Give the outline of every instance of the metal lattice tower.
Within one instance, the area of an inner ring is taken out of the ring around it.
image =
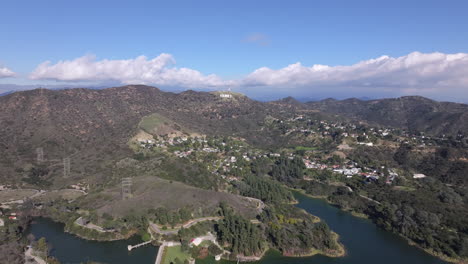
[[[64,173],[64,177],[66,178],[70,176],[71,165],[70,158],[68,157],[63,159]]]
[[[41,147],[37,148],[36,147],[37,162],[40,163],[44,161],[44,155],[43,148]]]
[[[132,198],[132,178],[126,177],[128,178],[122,178],[122,200],[126,200]]]

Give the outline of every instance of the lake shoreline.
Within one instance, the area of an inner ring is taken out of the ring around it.
[[[320,199],[313,198],[296,191],[296,198],[299,202],[298,207],[310,214],[318,216],[329,224],[331,229],[336,228],[336,240],[342,248],[334,252],[320,252],[312,250],[307,254],[302,254],[287,256],[277,250],[270,248],[261,255],[259,260],[250,260],[260,264],[314,264],[318,263],[323,264],[329,263],[338,264],[342,263],[349,264],[368,264],[380,261],[383,264],[392,264],[396,263],[409,264],[442,264],[447,262],[420,250],[408,245],[409,241],[404,241],[401,237],[377,227],[368,220],[360,219],[348,214],[343,214],[341,210]],[[89,260],[120,264],[133,263],[154,263],[155,254],[149,261],[147,257],[149,252],[155,251],[153,246],[149,247],[142,251],[128,252],[126,248],[127,244],[137,244],[140,237],[135,237],[128,241],[116,241],[104,242],[88,240],[69,232],[64,232],[63,221],[56,221],[49,217],[44,217],[48,221],[38,221],[40,226],[36,226],[37,237],[44,237],[49,238],[50,229],[55,230],[50,237],[52,244],[63,244],[56,248],[54,255],[63,262],[76,262],[77,258],[83,259],[73,251],[69,252],[67,248],[79,248],[68,245],[78,243],[82,252],[89,254]],[[130,259],[133,258],[140,259],[140,255],[144,254],[142,258],[147,260],[139,262],[130,262],[124,258],[118,259],[114,262],[109,260],[113,256],[104,255],[101,249],[116,250],[118,254],[123,254]],[[196,263],[215,264],[232,264],[236,263],[223,258],[220,263],[210,257],[207,261],[197,259]],[[382,259],[374,252],[381,252],[389,257]],[[458,262],[465,264],[467,262]]]
[[[127,239],[107,241],[90,240],[65,231],[65,227],[63,222],[56,221],[49,217],[38,217],[33,219],[28,227],[27,234],[32,234],[37,239],[42,237],[46,238],[47,242],[51,247],[51,256],[56,258],[62,263],[108,263],[117,264],[140,263],[154,263],[158,251],[158,247],[153,245],[148,245],[129,251],[127,245],[135,245],[141,243],[141,238],[138,236],[133,236]]]
[[[310,253],[303,254],[289,255],[284,255],[282,256],[291,257],[311,257],[317,255],[321,255],[326,256],[332,258],[337,258],[346,256],[346,250],[343,244],[339,242],[339,236],[336,232],[332,232],[333,239],[334,241],[337,245],[338,249],[332,251],[335,251],[333,252],[329,252],[321,250],[315,249],[311,249]]]
[[[433,251],[433,249],[428,248],[424,248],[415,242],[408,238],[398,233],[390,232],[397,235],[402,238],[406,241],[408,245],[413,246],[421,250],[430,255],[438,258],[444,261],[451,263],[462,264],[468,264],[468,259],[453,258],[443,254],[438,253]],[[290,190],[295,191],[305,196],[315,199],[319,199],[324,201],[328,204],[340,210],[341,211],[349,213],[355,217],[372,221],[369,215],[363,213],[359,213],[349,210],[344,210],[328,200],[327,196],[317,196],[309,194],[303,189],[299,189],[288,187]],[[383,229],[377,226],[378,228]]]

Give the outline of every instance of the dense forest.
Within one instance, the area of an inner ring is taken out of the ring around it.
[[[303,178],[305,166],[301,158],[296,156],[291,159],[283,155],[276,160],[272,168],[271,174],[273,178],[281,182],[292,182],[295,180]]]
[[[226,204],[221,204],[221,215],[224,217],[217,226],[217,232],[220,243],[228,248],[234,255],[241,254],[246,256],[259,255],[264,251],[265,247],[263,230],[258,226],[252,223],[248,220],[239,215],[235,214]]]
[[[160,207],[156,209],[150,209],[148,213],[149,213],[150,217],[154,217],[153,218],[152,220],[161,225],[173,225],[186,222],[192,218],[192,212],[186,208],[180,208],[179,210],[171,211],[164,207]]]
[[[270,203],[290,202],[294,199],[292,193],[282,185],[279,183],[266,178],[261,177],[252,175],[247,175],[249,176],[244,177],[243,182],[239,182],[237,185],[241,195],[246,196],[257,198],[265,202]]]
[[[269,241],[273,247],[279,250],[285,255],[297,255],[297,256],[310,254],[312,249],[316,249],[325,252],[333,251],[338,249],[338,245],[336,241],[332,236],[331,231],[326,223],[322,222],[301,210],[293,206],[286,205],[281,207],[269,207],[261,214],[260,219],[262,222],[267,223],[266,233]]]

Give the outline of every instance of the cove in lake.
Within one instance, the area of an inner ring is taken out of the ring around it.
[[[93,241],[82,239],[74,235],[64,232],[64,224],[54,222],[46,218],[36,218],[31,225],[28,233],[32,233],[36,238],[45,237],[47,241],[52,247],[51,255],[57,258],[63,264],[77,264],[89,261],[112,264],[154,263],[156,258],[158,248],[150,245],[137,248],[129,252],[126,245],[133,245],[143,242],[140,238],[136,236],[126,240],[112,241]]]
[[[261,261],[255,262],[251,264],[351,264],[439,264],[447,263],[429,254],[416,247],[410,246],[407,241],[397,235],[391,233],[380,229],[369,220],[356,217],[350,214],[330,205],[325,200],[311,198],[296,191],[294,194],[299,203],[296,206],[305,210],[310,213],[319,217],[325,221],[330,227],[334,231],[340,235],[340,241],[345,247],[347,252],[345,257],[338,258],[334,258],[318,255],[310,257],[298,258],[284,257],[279,252],[269,251]],[[197,264],[232,263],[227,261],[219,263],[212,259],[207,259],[202,261],[197,261]]]
[[[332,258],[319,255],[311,257],[299,258],[284,257],[274,251],[269,251],[261,261],[251,263],[266,264],[325,264],[329,263],[338,264],[439,264],[447,263],[434,257],[415,247],[411,246],[401,237],[378,228],[369,220],[357,218],[330,205],[323,200],[311,198],[299,193],[295,193],[295,197],[299,202],[297,206],[327,222],[331,229],[340,235],[340,242],[346,247],[347,255],[341,258]],[[139,239],[135,238],[126,241],[104,242],[88,241],[63,232],[63,226],[46,219],[38,219],[37,223],[32,225],[31,231],[37,238],[43,236],[55,247],[51,254],[56,257],[63,263],[78,263],[90,260],[113,264],[129,263],[147,264],[154,263],[157,252],[157,248],[150,246],[139,248],[129,253],[126,249],[126,245],[139,243]],[[217,262],[211,259],[197,260],[196,264],[220,263],[234,263],[226,261]]]

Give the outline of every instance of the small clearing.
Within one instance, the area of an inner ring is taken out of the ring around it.
[[[183,252],[180,245],[176,246],[166,247],[164,252],[162,264],[180,263],[184,263],[185,260],[190,260],[191,256],[187,253]],[[176,261],[176,259],[180,259],[180,262]]]
[[[84,191],[72,189],[60,189],[62,190],[57,190],[49,191],[35,197],[36,200],[43,201],[51,201],[59,199],[70,200],[68,201],[74,200],[86,194]]]
[[[38,190],[32,189],[8,189],[10,190],[6,190],[0,191],[0,203],[11,202],[11,201],[22,200],[26,199],[39,192]]]
[[[129,214],[132,212],[145,212],[149,209],[163,207],[173,210],[185,207],[197,211],[201,211],[203,215],[213,215],[220,202],[225,202],[235,209],[239,213],[249,218],[253,218],[256,214],[258,204],[256,202],[244,197],[223,192],[219,192],[193,187],[179,182],[166,180],[153,176],[147,176],[133,178],[133,197],[127,200],[122,200],[121,195],[121,187],[117,186],[113,188],[103,190],[102,192],[88,195],[83,201],[83,205],[90,208],[97,209],[99,213],[107,213],[116,217],[121,217]]]
[[[190,134],[179,125],[165,117],[159,114],[155,113],[148,116],[143,117],[139,124],[139,128],[148,133],[152,135],[159,136],[169,135],[174,136],[181,136],[185,134]]]

